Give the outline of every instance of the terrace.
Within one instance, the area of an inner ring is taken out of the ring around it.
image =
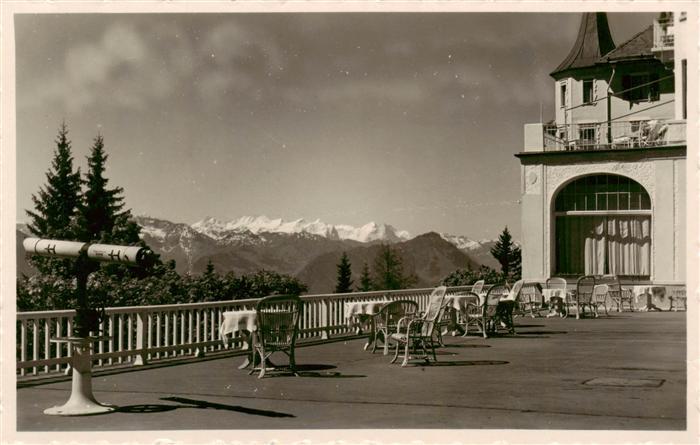
[[[663,147],[673,147],[686,145],[686,124],[684,120],[658,119],[654,120],[639,120],[569,124],[565,125],[535,124],[525,124],[525,152],[583,151],[616,150],[641,149]]]
[[[260,380],[237,368],[242,359],[240,350],[224,348],[216,334],[223,310],[253,307],[254,301],[204,303],[172,307],[110,308],[104,328],[112,337],[95,345],[93,387],[97,400],[120,407],[114,412],[95,416],[67,417],[43,415],[43,409],[64,403],[70,394],[71,382],[64,374],[67,351],[47,340],[58,332],[68,333],[71,323],[71,313],[18,313],[17,431],[96,431],[215,429],[455,428],[686,430],[686,312],[616,312],[594,319],[516,317],[516,335],[502,335],[486,339],[478,335],[445,337],[446,346],[438,350],[438,362],[427,366],[417,362],[405,368],[389,363],[390,357],[363,350],[364,339],[347,326],[342,311],[344,301],[385,297],[389,299],[412,298],[424,308],[430,289],[330,296],[305,296],[300,345],[296,353],[302,376],[278,375]]]

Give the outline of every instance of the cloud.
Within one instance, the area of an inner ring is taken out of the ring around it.
[[[149,46],[140,31],[133,25],[122,23],[115,23],[105,29],[101,37],[93,43],[82,43],[68,49],[62,66],[49,78],[33,83],[36,87],[26,92],[26,98],[21,102],[28,106],[44,106],[58,102],[71,112],[101,103],[132,109],[144,108],[150,98],[164,98],[173,91],[176,81],[171,73],[162,66],[162,60],[153,46]]]

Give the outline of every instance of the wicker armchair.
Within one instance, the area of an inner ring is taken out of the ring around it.
[[[273,295],[261,299],[256,306],[257,318],[257,331],[253,339],[253,353],[259,355],[259,364],[251,368],[250,375],[257,370],[261,371],[258,378],[263,378],[267,370],[266,365],[267,359],[275,352],[283,352],[289,356],[289,364],[286,369],[277,367],[273,370],[288,370],[297,375],[294,351],[298,331],[299,319],[301,311],[301,301],[299,297],[294,295]]]
[[[520,297],[524,282],[523,280],[517,280],[506,296],[501,298],[497,304],[497,308],[496,313],[497,321],[506,327],[510,334],[515,334],[514,315],[519,307]]]
[[[576,319],[580,319],[587,307],[595,317],[597,316],[597,312],[593,303],[593,290],[596,284],[594,276],[582,276],[577,280],[576,287],[576,294],[574,298],[570,299],[567,303],[567,310],[574,306],[576,307]]]
[[[622,289],[618,276],[605,276],[601,279],[608,285],[608,295],[613,303],[616,305],[618,313],[625,310],[625,303],[629,311],[634,311],[633,296],[632,292],[627,289]]]
[[[592,303],[596,316],[599,316],[598,308],[602,306],[606,317],[608,314],[608,310],[607,305],[609,286],[606,284],[595,284],[593,291]]]
[[[471,292],[478,295],[482,292],[484,287],[485,281],[483,280],[478,280],[472,285]]]
[[[522,315],[528,315],[533,318],[540,316],[540,312],[542,309],[542,290],[540,284],[536,282],[532,282],[528,283],[524,283],[519,295],[518,308],[518,313]]]
[[[495,332],[497,328],[497,322],[502,314],[498,314],[498,304],[502,297],[508,295],[509,291],[508,287],[504,284],[497,284],[490,287],[485,297],[479,306],[469,305],[467,312],[467,325],[473,323],[479,326],[484,338],[488,337],[487,332]]]
[[[376,337],[382,337],[384,344],[384,355],[388,355],[389,340],[390,336],[397,332],[399,322],[402,318],[416,315],[418,312],[418,305],[415,301],[407,300],[399,300],[386,304],[374,317]],[[372,347],[372,353],[374,353],[377,347],[377,341],[375,340]]]
[[[407,366],[409,359],[420,358],[428,362],[429,360],[429,348],[432,353],[433,360],[437,361],[435,350],[435,344],[439,342],[440,330],[440,322],[444,308],[444,301],[446,290],[446,286],[440,286],[433,291],[430,296],[427,311],[423,314],[419,316],[407,316],[399,320],[396,332],[388,337],[396,342],[396,347],[395,354],[390,363],[394,363],[398,359],[399,353],[399,349],[403,346],[404,351],[403,360],[401,366]],[[412,350],[415,355],[411,355]],[[419,350],[422,354],[418,355]]]

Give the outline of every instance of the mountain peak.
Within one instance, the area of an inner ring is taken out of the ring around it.
[[[245,216],[227,221],[223,221],[215,218],[208,217],[191,225],[193,229],[215,239],[222,239],[233,233],[249,232],[253,234],[268,233],[299,234],[308,234],[321,236],[333,240],[350,240],[362,242],[384,241],[391,242],[397,242],[411,238],[407,231],[397,231],[393,226],[386,224],[379,224],[372,221],[358,228],[350,225],[336,225],[326,224],[318,218],[309,223],[303,218],[287,221],[280,218],[271,219],[265,215],[259,216]]]

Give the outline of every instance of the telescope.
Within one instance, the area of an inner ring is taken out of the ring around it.
[[[63,258],[79,258],[84,252],[89,260],[103,262],[143,266],[153,259],[153,253],[149,248],[134,246],[127,246],[103,244],[94,244],[81,242],[58,240],[31,238],[26,238],[23,242],[23,247],[27,253],[48,257]]]
[[[110,338],[93,334],[98,333],[105,314],[104,306],[98,309],[90,306],[87,296],[87,283],[89,274],[96,270],[95,263],[123,264],[137,267],[150,265],[156,257],[151,250],[144,247],[115,245],[35,238],[27,238],[22,242],[26,253],[45,257],[69,259],[75,260],[74,272],[76,277],[76,285],[75,294],[77,302],[74,329],[76,336],[58,337],[50,340],[59,343],[64,342],[70,344],[71,350],[72,385],[70,398],[65,404],[46,409],[44,414],[66,416],[95,414],[113,411],[116,407],[98,402],[93,395],[91,381],[91,351],[93,342]]]

